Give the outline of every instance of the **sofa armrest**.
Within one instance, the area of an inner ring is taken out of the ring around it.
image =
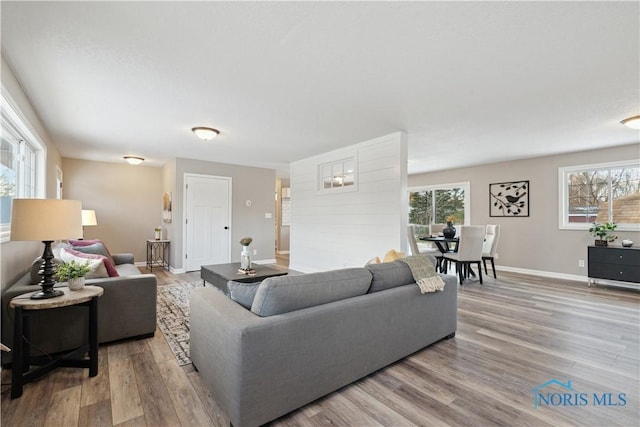
[[[126,264],[134,264],[134,255],[131,253],[115,253],[117,254],[112,254],[112,258],[113,260],[115,265]]]
[[[156,328],[157,282],[156,276],[152,274],[140,274],[140,275],[87,280],[85,284],[99,286],[104,289],[104,294],[98,299],[99,309],[99,326],[98,331],[100,343],[113,341],[123,338],[154,334]]]

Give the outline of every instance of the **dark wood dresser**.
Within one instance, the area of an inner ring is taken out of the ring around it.
[[[638,285],[633,285],[640,283],[640,248],[632,247],[628,248],[620,247],[604,247],[588,246],[588,271],[589,285],[596,283],[596,279],[601,279],[610,280],[618,282],[625,282],[619,284],[628,287],[638,287]]]

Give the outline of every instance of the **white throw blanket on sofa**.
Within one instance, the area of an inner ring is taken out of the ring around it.
[[[420,289],[422,294],[430,292],[443,291],[445,283],[435,270],[435,266],[428,255],[413,255],[400,260],[408,265],[416,282]]]

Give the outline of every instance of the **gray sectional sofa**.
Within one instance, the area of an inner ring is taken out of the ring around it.
[[[445,283],[444,291],[421,294],[408,266],[401,261],[355,268],[294,276],[283,276],[266,279],[254,289],[248,288],[242,294],[256,293],[250,305],[242,298],[237,298],[244,306],[214,288],[195,289],[190,300],[191,358],[208,388],[233,425],[239,427],[262,425],[380,369],[442,339],[455,336],[457,321],[457,281],[455,276],[441,275]]]
[[[157,280],[153,274],[142,274],[134,264],[133,254],[112,254],[114,265],[121,277],[87,279],[85,284],[103,287],[105,292],[98,300],[98,340],[102,343],[133,337],[149,337],[154,335],[156,327]],[[31,355],[51,354],[74,349],[86,343],[88,323],[88,310],[71,306],[51,310],[35,311],[31,313]],[[2,294],[2,343],[12,348],[13,342],[13,328],[14,310],[8,307],[10,300],[17,295],[39,290],[41,286],[33,284],[32,273],[27,273]],[[12,353],[2,352],[2,364],[10,363]],[[57,288],[66,284],[56,284]]]

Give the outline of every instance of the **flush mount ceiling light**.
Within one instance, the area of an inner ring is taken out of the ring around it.
[[[123,159],[127,161],[130,165],[138,165],[142,163],[145,159],[141,157],[135,156],[124,156]]]
[[[206,140],[210,140],[216,137],[220,132],[219,130],[213,128],[207,127],[196,127],[192,128],[192,130],[199,138],[206,141]]]
[[[620,123],[632,129],[640,130],[640,115],[636,116],[635,116],[627,118],[621,121]]]

